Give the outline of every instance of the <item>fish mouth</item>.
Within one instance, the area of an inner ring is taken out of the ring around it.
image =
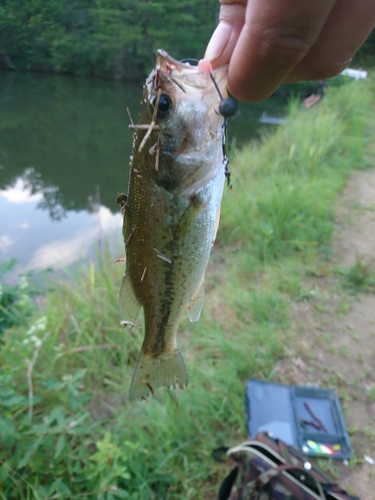
[[[179,72],[197,70],[197,74],[199,73],[198,66],[192,66],[186,62],[179,61],[170,56],[166,51],[162,49],[158,49],[157,51],[156,64],[156,68],[164,73]]]
[[[198,89],[206,90],[210,90],[215,87],[211,79],[214,78],[220,91],[225,97],[227,93],[226,91],[228,66],[223,66],[215,70],[211,74],[205,71],[201,71],[198,67],[187,62],[179,61],[170,56],[167,52],[160,48],[157,52],[155,71],[159,74],[162,80],[168,80],[178,84],[183,87],[185,85]]]

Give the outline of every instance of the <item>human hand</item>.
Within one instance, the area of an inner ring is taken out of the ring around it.
[[[306,80],[326,79],[339,73],[348,66],[353,56],[375,26],[375,0],[220,0],[221,6],[219,23],[206,49],[205,59],[210,60],[214,69],[229,62],[228,79],[228,88],[237,99],[248,101],[256,101],[264,99],[273,93],[280,84]]]

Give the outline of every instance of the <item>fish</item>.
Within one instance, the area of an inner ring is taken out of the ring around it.
[[[178,325],[186,310],[190,321],[199,321],[204,297],[204,277],[219,224],[221,202],[225,180],[224,121],[218,110],[221,98],[226,97],[227,67],[218,68],[212,73],[195,65],[175,60],[163,50],[158,49],[155,67],[145,82],[139,123],[130,125],[134,130],[128,193],[118,197],[124,214],[123,231],[125,246],[125,269],[119,295],[119,311],[122,325],[136,326],[138,316],[143,308],[145,329],[143,342],[129,391],[129,401],[146,399],[162,386],[184,389],[188,385],[189,375],[176,339]]]

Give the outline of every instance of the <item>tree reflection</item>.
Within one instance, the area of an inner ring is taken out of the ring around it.
[[[37,207],[40,209],[47,210],[51,219],[56,221],[60,220],[66,216],[66,209],[64,206],[64,199],[57,186],[48,186],[44,184],[40,173],[35,171],[32,167],[25,170],[21,178],[24,184],[24,189],[29,190],[31,195],[38,194],[42,194],[42,200],[38,202]]]

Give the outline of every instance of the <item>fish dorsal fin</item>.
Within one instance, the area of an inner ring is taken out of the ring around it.
[[[203,305],[204,299],[204,289],[203,282],[202,282],[193,296],[187,306],[187,311],[189,319],[192,323],[199,320]]]
[[[129,274],[125,274],[123,277],[121,286],[119,294],[119,312],[121,321],[126,321],[134,323],[140,313],[141,305],[135,295]]]

